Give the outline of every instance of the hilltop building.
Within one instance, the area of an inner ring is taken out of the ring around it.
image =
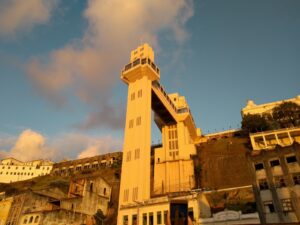
[[[37,160],[26,162],[22,162],[16,159],[12,158],[8,158],[6,159],[2,159],[0,162],[0,183],[8,183],[20,181],[30,179],[38,176],[42,176],[50,173],[51,169],[52,171],[53,162],[52,162],[48,160]]]
[[[252,149],[248,154],[249,161],[252,175],[252,183],[261,223],[285,223],[300,222],[300,127],[292,127],[287,128],[254,133],[249,134]],[[242,115],[251,114],[263,114],[268,113],[272,114],[272,109],[284,102],[293,102],[300,105],[300,95],[295,98],[259,105],[255,105],[252,101],[248,101],[247,106],[242,111]]]
[[[63,161],[58,163],[54,163],[52,172],[51,173],[56,175],[67,176],[77,173],[87,171],[95,170],[103,168],[112,166],[117,164],[121,164],[122,158],[122,153],[120,152],[116,152],[114,153],[109,153],[107,154],[90,157],[79,159]]]
[[[285,102],[292,102],[297,104],[300,105],[300,95],[296,96],[296,97],[284,100],[278,101],[262,104],[257,105],[252,99],[248,100],[246,105],[241,111],[242,116],[249,114],[261,114],[259,115],[266,114],[272,114],[272,112],[273,108]]]

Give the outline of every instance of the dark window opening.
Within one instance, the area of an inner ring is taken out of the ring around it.
[[[280,165],[280,161],[277,159],[275,160],[271,160],[270,163],[271,167],[279,166]]]
[[[293,177],[294,185],[300,185],[300,173],[295,173],[297,174],[293,174]]]
[[[255,170],[260,170],[264,169],[264,164],[262,163],[256,163],[255,166]]]
[[[269,189],[268,183],[266,179],[263,179],[259,180],[259,186],[260,190],[265,190]]]
[[[147,214],[145,212],[143,215],[143,225],[147,225]]]
[[[297,159],[295,155],[291,156],[286,157],[287,164],[288,163],[292,163],[297,162]]]

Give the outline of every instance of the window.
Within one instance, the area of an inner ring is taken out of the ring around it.
[[[137,225],[137,215],[135,214],[133,215],[132,216],[132,225]]]
[[[297,162],[297,159],[295,155],[291,155],[293,156],[287,156],[286,159],[287,163],[292,163]]]
[[[161,212],[157,212],[157,224],[161,224],[162,222],[162,217]]]
[[[29,220],[29,223],[32,223],[33,221],[33,216],[31,216]]]
[[[127,162],[131,160],[131,151],[128,151],[126,156],[126,160]]]
[[[138,187],[134,187],[136,188],[133,188],[132,196],[132,200],[135,201],[138,199]]]
[[[168,210],[164,211],[164,224],[167,224],[167,219],[168,211],[166,211]]]
[[[139,159],[140,155],[140,149],[138,148],[139,149],[135,149],[135,159]]]
[[[27,217],[26,217],[23,222],[23,224],[27,224]]]
[[[93,183],[91,181],[90,186],[90,192],[93,192]]]
[[[131,97],[132,102],[135,98],[135,93],[132,93],[131,96]]]
[[[142,96],[142,90],[139,90],[138,93],[138,98],[141,98]]]
[[[274,213],[275,211],[275,209],[272,201],[266,201],[262,203],[264,204],[264,209],[265,213]]]
[[[270,163],[271,168],[272,167],[279,166],[280,164],[279,160],[277,159],[273,160],[271,160]]]
[[[37,223],[39,219],[39,216],[36,216],[34,222],[35,223]]]
[[[147,214],[145,213],[143,213],[143,221],[142,219],[143,223],[141,224],[146,225],[147,225]]]
[[[294,173],[296,174],[292,174],[294,185],[300,185],[300,173]]]
[[[259,181],[258,179],[259,185],[260,190],[265,190],[269,189],[267,180],[265,179],[260,179]]]
[[[139,125],[141,125],[141,117],[140,116],[136,118],[136,123],[137,127]]]
[[[133,128],[133,123],[135,122],[131,119],[129,122],[129,128]]]
[[[278,188],[286,187],[285,181],[283,176],[275,176],[274,179],[275,187]]]
[[[128,217],[129,216],[125,215],[123,217],[123,225],[128,225]]]
[[[149,225],[154,225],[153,217],[153,213],[151,211],[149,214]]]
[[[255,167],[256,172],[257,170],[261,170],[264,169],[264,164],[262,163],[257,163],[256,162]]]
[[[124,191],[124,195],[123,198],[124,202],[127,202],[129,197],[129,189],[125,189]]]
[[[283,199],[281,200],[283,212],[290,212],[294,211],[293,208],[292,204],[291,199]]]

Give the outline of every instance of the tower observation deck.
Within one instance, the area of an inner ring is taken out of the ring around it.
[[[153,202],[156,196],[163,196],[173,192],[177,192],[188,191],[194,188],[195,183],[194,176],[194,167],[191,155],[196,154],[195,143],[200,135],[200,129],[197,129],[189,107],[184,96],[180,96],[178,93],[168,94],[159,82],[160,76],[160,71],[154,60],[154,52],[148,44],[144,44],[131,52],[130,63],[125,66],[121,73],[121,80],[128,85],[126,120],[124,134],[122,173],[120,189],[119,205],[118,224],[134,224],[134,221],[141,225],[144,218],[140,212],[140,205],[143,204],[143,209],[147,215],[153,208],[149,202]],[[154,150],[154,165],[151,166],[151,112],[154,111],[154,120],[162,134],[162,146]],[[167,201],[163,203],[155,206],[162,210],[169,206]],[[147,216],[147,220],[151,220],[150,216]]]

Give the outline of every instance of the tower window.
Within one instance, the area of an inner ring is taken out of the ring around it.
[[[141,117],[140,116],[136,118],[136,123],[137,127],[139,125],[141,125]]]
[[[142,90],[141,88],[138,92],[138,98],[141,98],[142,96]]]
[[[129,151],[127,152],[126,161],[130,161],[131,159],[131,151]]]
[[[135,93],[132,93],[131,96],[131,97],[132,102],[135,98]]]
[[[138,148],[139,149],[135,149],[135,159],[139,159],[140,157],[140,149]]]
[[[127,202],[128,201],[129,193],[129,189],[125,189],[124,191],[124,195],[123,198],[124,202]]]
[[[134,122],[132,118],[129,122],[129,128],[133,128],[133,127]]]

